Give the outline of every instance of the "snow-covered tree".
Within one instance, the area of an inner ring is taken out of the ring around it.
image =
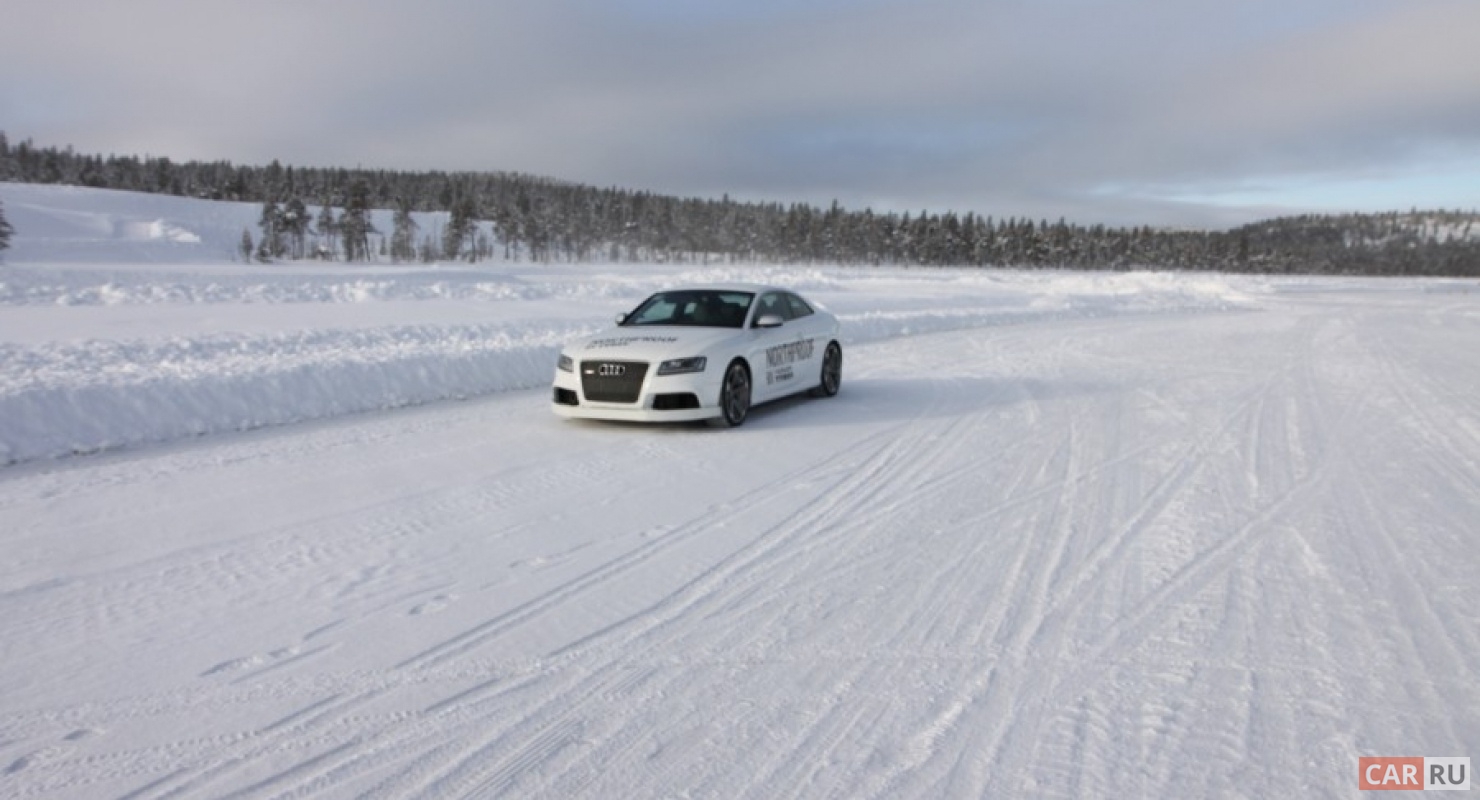
[[[375,231],[370,218],[370,195],[369,186],[363,181],[357,181],[350,188],[346,206],[340,218],[339,227],[343,242],[346,260],[353,262],[370,260],[372,254],[369,242],[369,234]]]
[[[339,229],[339,225],[331,205],[326,201],[322,206],[317,221],[318,232],[321,239],[316,252],[316,257],[332,261],[337,251],[337,240]]]
[[[453,202],[448,226],[443,233],[443,247],[444,257],[450,260],[457,260],[466,250],[470,262],[476,258],[476,249],[471,246],[471,240],[476,232],[476,220],[477,210],[476,203],[471,196],[464,195]]]
[[[311,231],[312,218],[307,208],[301,199],[293,198],[284,203],[279,218],[279,227],[288,240],[288,255],[295,260],[306,257],[307,238]]]
[[[12,227],[7,220],[4,214],[3,202],[0,202],[0,251],[8,249],[13,231]]]
[[[418,226],[412,216],[412,203],[405,198],[397,198],[393,219],[393,230],[390,245],[390,257],[397,262],[409,262],[416,258],[415,236]]]
[[[259,256],[264,262],[274,260],[281,257],[286,251],[282,238],[282,213],[276,202],[269,201],[264,203],[259,220],[259,226],[262,230],[262,236],[259,246]]]
[[[22,179],[22,174],[20,168],[12,154],[12,150],[4,131],[0,131],[0,181],[17,181]]]

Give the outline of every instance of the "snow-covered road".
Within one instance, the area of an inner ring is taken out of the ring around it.
[[[842,394],[761,408],[737,431],[557,422],[541,389],[10,466],[0,471],[0,794],[9,797],[964,797],[1355,797],[1359,755],[1480,755],[1480,292],[1436,291],[1423,282],[1293,282],[1235,310],[1116,315],[1047,314],[907,336],[888,331],[849,347]],[[830,301],[860,322],[901,295],[883,291],[851,302],[840,290]]]

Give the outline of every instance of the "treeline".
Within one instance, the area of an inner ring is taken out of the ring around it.
[[[75,185],[264,204],[259,232],[244,232],[243,250],[264,258],[344,257],[352,260],[504,257],[536,261],[733,262],[1056,267],[1083,269],[1169,269],[1280,273],[1480,276],[1480,216],[1473,212],[1418,212],[1281,218],[1225,231],[1181,231],[1077,225],[1066,222],[952,213],[880,213],[806,205],[678,198],[625,189],[593,187],[510,172],[420,172],[235,165],[228,162],[174,162],[165,157],[97,156],[23,142],[12,146],[0,132],[0,180]],[[451,222],[439,232],[417,231],[410,215],[417,212],[449,211]],[[395,209],[395,231],[374,231],[367,220],[369,208]],[[380,245],[373,249],[368,234],[374,232]]]

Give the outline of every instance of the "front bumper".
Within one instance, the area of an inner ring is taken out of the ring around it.
[[[705,372],[663,376],[656,375],[656,365],[648,369],[633,403],[595,402],[587,397],[579,374],[557,369],[553,380],[551,409],[557,415],[567,418],[645,422],[674,422],[703,420],[722,416],[719,401],[723,369],[716,369],[712,363]]]

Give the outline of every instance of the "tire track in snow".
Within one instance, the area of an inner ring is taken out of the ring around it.
[[[1452,406],[1427,387],[1427,379],[1402,368],[1402,360],[1396,353],[1391,341],[1384,335],[1373,335],[1367,338],[1373,345],[1381,373],[1386,377],[1386,385],[1400,402],[1420,436],[1434,454],[1429,456],[1431,462],[1442,472],[1447,473],[1457,487],[1474,491],[1474,487],[1480,486],[1480,464],[1454,444],[1456,435],[1468,440],[1475,450],[1480,444],[1463,425],[1454,424],[1459,415],[1451,414],[1450,424],[1442,424],[1435,419],[1433,408],[1438,407],[1451,412]],[[1424,395],[1422,403],[1415,396],[1418,392]],[[1442,452],[1443,458],[1435,457]]]
[[[537,619],[539,615],[644,563],[662,551],[709,530],[710,513],[706,512],[681,528],[636,549],[474,629],[446,641],[399,665],[395,670],[414,672],[432,668],[491,643],[502,633]],[[413,726],[423,738],[445,738],[445,726],[467,724],[457,721],[482,704],[494,703],[530,688],[545,689],[552,676],[568,671],[561,665],[575,661],[592,642],[578,642],[546,658],[536,672],[516,681],[502,676],[429,707],[423,715],[428,724]],[[370,740],[357,751],[343,753],[337,763],[325,763],[320,773],[334,772],[336,783],[361,770],[378,768],[385,753],[404,749],[404,743]],[[864,483],[851,468],[851,460],[883,438],[885,452],[898,439],[884,432],[827,459],[820,478]],[[776,479],[725,505],[728,511],[741,514],[750,506],[766,502],[803,472],[816,471],[815,467]],[[571,703],[573,698],[592,699],[613,688],[601,673],[555,692],[551,702]],[[487,765],[487,747],[497,748],[508,738],[502,735],[494,742],[478,746],[458,762],[481,773],[496,769]],[[473,785],[462,779],[450,780],[445,776],[432,781],[439,791],[453,785]],[[625,655],[619,647],[611,664],[618,664]],[[532,757],[528,753],[512,756],[516,762]],[[593,642],[603,634],[589,637]]]
[[[493,515],[515,502],[557,494],[566,481],[579,474],[593,481],[610,480],[610,465],[599,459],[556,466],[555,471],[511,476],[506,482],[491,486],[468,486],[450,492],[445,486],[391,497],[374,506],[297,521],[288,527],[273,529],[268,536],[246,536],[183,552],[175,552],[20,599],[9,627],[13,635],[44,641],[62,634],[80,637],[151,625],[162,616],[178,617],[181,607],[198,606],[202,615],[217,606],[206,598],[227,602],[226,598],[280,593],[308,573],[324,575],[308,591],[357,592],[363,596],[372,590],[390,596],[406,590],[394,576],[344,574],[336,565],[365,563],[368,552],[393,554],[372,559],[374,563],[399,563],[393,552],[439,528]],[[284,642],[283,647],[297,647],[297,642]]]
[[[1316,492],[1325,474],[1325,461],[1268,502],[1260,502],[1251,485],[1249,496],[1237,499],[1230,509],[1245,504],[1251,511],[1236,529],[1194,552],[1189,560],[1118,613],[1084,649],[1076,651],[1068,662],[1078,666],[1067,671],[1050,669],[1054,659],[1042,657],[1041,643],[1020,651],[1021,672],[1007,676],[1015,681],[1006,692],[1014,697],[1013,710],[988,747],[995,770],[971,783],[989,791],[1019,791],[1023,787],[1001,786],[1003,780],[1017,780],[1026,773],[1039,744],[1042,727],[1100,681],[1116,666],[1112,654],[1133,652],[1177,609],[1186,607],[1216,579],[1225,575],[1238,559],[1265,536],[1273,523]],[[1099,548],[1089,560],[1089,571],[1081,571],[1036,622],[1034,640],[1045,634],[1053,637],[1052,653],[1060,652],[1070,622],[1088,609],[1093,592],[1128,555],[1152,522],[1201,475],[1204,483],[1213,478],[1209,470],[1228,469],[1213,457],[1252,449],[1222,446],[1239,430],[1257,435],[1270,397],[1277,389],[1288,386],[1308,356],[1315,327],[1302,323],[1291,334],[1298,339],[1289,359],[1221,419],[1212,432],[1190,447],[1113,537],[1111,549]],[[1049,684],[1038,677],[1043,675],[1060,675]]]
[[[641,566],[662,552],[708,532],[715,512],[738,514],[772,499],[777,493],[797,483],[803,475],[816,470],[818,466],[809,466],[791,472],[751,490],[716,509],[708,509],[673,530],[587,572],[517,607],[397,664],[395,669],[426,669],[479,648],[511,629],[519,626],[578,595],[589,592],[606,582]],[[880,435],[876,436],[849,450],[864,448]],[[824,465],[824,473],[829,474],[837,470]],[[836,461],[843,456],[837,456],[829,461]]]
[[[961,638],[969,642],[991,644],[985,661],[989,668],[960,676],[954,684],[960,688],[950,694],[907,739],[902,758],[883,773],[872,778],[860,796],[887,797],[900,795],[904,784],[932,759],[940,756],[940,743],[955,735],[977,696],[991,685],[1004,648],[999,639],[1009,619],[1019,616],[1022,605],[1033,603],[1047,580],[1063,563],[1065,539],[1070,533],[1063,510],[1076,504],[1075,496],[1085,483],[1076,477],[1081,474],[1081,447],[1077,425],[1072,418],[1058,426],[1064,430],[1059,444],[1032,467],[1025,467],[1008,498],[1020,498],[1023,484],[1046,484],[1047,489],[1037,489],[1030,493],[1035,498],[1053,497],[1045,516],[1034,515],[1024,528],[1033,532],[1045,527],[1055,532],[1051,537],[1020,535],[1005,580],[984,607],[995,611],[967,629]],[[986,546],[984,541],[964,561],[975,561],[979,552]],[[926,794],[937,794],[944,789],[933,786]],[[954,598],[943,592],[942,602],[951,602]],[[986,515],[990,517],[999,513],[995,508]],[[963,588],[965,583],[956,583],[951,588]]]
[[[1358,459],[1341,443],[1357,440],[1370,422],[1351,421],[1373,405],[1369,396],[1359,403],[1340,403],[1334,413],[1316,405],[1296,405],[1302,418],[1316,426],[1303,436],[1316,443],[1318,460],[1292,472],[1289,488],[1268,502],[1255,502],[1258,514],[1227,537],[1206,548],[1126,614],[1121,615],[1091,651],[1074,656],[1079,668],[1068,672],[1044,694],[1034,682],[1027,706],[1038,705],[1036,710],[1028,713],[1020,700],[1012,718],[1027,720],[1030,730],[1015,730],[999,739],[1010,747],[986,760],[994,765],[993,776],[1006,776],[985,785],[988,791],[1022,791],[1024,786],[1008,783],[1014,774],[1024,775],[1038,740],[1038,729],[1054,709],[1063,709],[1116,668],[1113,654],[1134,652],[1161,624],[1160,618],[1175,608],[1194,605],[1197,595],[1275,533],[1299,538],[1293,529],[1283,529],[1276,523],[1302,514],[1309,516],[1314,503],[1327,502],[1349,520],[1342,528],[1358,532],[1369,526],[1350,519],[1350,504],[1338,498],[1357,497],[1375,519],[1379,516],[1370,499],[1384,493],[1365,476],[1360,487],[1331,491],[1357,473]],[[1437,658],[1421,654],[1413,642],[1409,656],[1425,664],[1431,685],[1453,675],[1458,650],[1440,647],[1449,658],[1438,658],[1445,666],[1430,666]],[[1312,348],[1306,346],[1296,372],[1303,389],[1293,396],[1317,402],[1324,393],[1313,388],[1310,368]],[[1423,598],[1425,581],[1408,576],[1407,585],[1414,596],[1399,605],[1433,610]],[[1389,565],[1404,563],[1395,539],[1387,532],[1380,539],[1388,544],[1388,551],[1373,562]],[[1424,640],[1442,639],[1444,618],[1432,613],[1428,616],[1434,626]],[[1278,708],[1271,723],[1289,732],[1293,724],[1288,717],[1280,723]],[[1288,453],[1300,445],[1294,435],[1284,444]],[[1275,732],[1266,732],[1256,741],[1265,747]],[[1386,384],[1398,387],[1402,380],[1390,372]],[[1263,424],[1251,424],[1250,431],[1263,431]],[[1391,596],[1391,591],[1374,591],[1374,595]],[[1450,727],[1452,742],[1462,741]],[[1439,695],[1431,695],[1427,702],[1437,703]],[[1013,686],[1012,694],[1021,695],[1021,687]],[[1253,740],[1244,743],[1245,749],[1255,746]],[[1436,704],[1433,714],[1443,717]]]
[[[598,639],[621,632],[622,644],[604,643],[601,648],[622,653],[662,649],[664,643],[650,644],[646,641],[660,635],[662,627],[676,620],[697,617],[701,613],[690,609],[701,603],[714,609],[707,613],[723,612],[732,597],[743,597],[755,590],[749,577],[765,576],[765,583],[784,582],[785,565],[809,563],[799,554],[828,546],[827,542],[849,534],[852,526],[836,524],[846,517],[867,517],[866,508],[884,508],[897,502],[897,495],[907,494],[910,486],[929,477],[929,471],[920,469],[927,456],[941,457],[944,448],[924,448],[924,455],[902,456],[900,452],[917,453],[923,440],[895,432],[887,443],[870,456],[866,467],[852,471],[846,482],[851,487],[822,493],[833,499],[821,510],[805,510],[778,524],[766,537],[777,545],[746,548],[757,552],[733,556],[652,609],[661,609],[665,622],[655,623],[658,612],[651,610],[564,649],[558,656],[575,655],[581,649],[598,644]],[[885,475],[916,475],[901,482],[888,481],[900,489],[882,494],[874,492]],[[798,532],[807,532],[806,546],[800,551],[779,546],[798,542]],[[588,698],[598,695],[604,687],[580,693]],[[569,698],[573,692],[568,688],[557,693],[560,698]],[[464,696],[456,701],[463,706],[472,699]],[[844,686],[851,681],[844,679],[837,682]],[[913,445],[908,451],[901,449],[907,444]],[[673,635],[683,636],[681,629]],[[778,538],[777,531],[787,534]]]
[[[884,476],[907,473],[918,464],[906,454],[919,451],[919,440],[907,433],[931,412],[927,408],[901,431],[896,429],[828,459],[827,464],[835,468],[841,461],[843,475],[831,489],[818,493],[830,501],[820,508],[807,507],[777,522],[745,547],[710,568],[678,590],[638,614],[573,643],[552,654],[552,659],[575,660],[586,666],[595,657],[601,666],[586,670],[579,684],[559,688],[541,687],[559,711],[543,708],[527,717],[533,720],[563,720],[611,689],[609,672],[623,670],[629,653],[668,649],[661,640],[675,621],[694,618],[700,605],[723,607],[728,597],[745,594],[765,574],[765,581],[782,580],[771,571],[785,563],[806,563],[791,546],[803,532],[809,535],[804,551],[821,547],[853,530],[842,521],[850,516],[863,516],[863,508],[891,502],[892,495],[875,492]],[[467,777],[449,784],[444,777],[436,785],[438,792],[451,786],[466,786],[477,774],[502,768],[486,764],[487,753],[480,749],[449,769]],[[460,706],[479,701],[470,696],[457,699]],[[681,627],[668,638],[685,635]],[[835,683],[845,685],[851,681],[845,677]],[[649,693],[661,692],[649,686]]]
[[[1353,446],[1354,436],[1337,438],[1335,446],[1341,454],[1342,478],[1350,490],[1343,493],[1355,502],[1337,506],[1347,528],[1379,534],[1356,540],[1370,580],[1381,579],[1388,588],[1373,595],[1402,597],[1398,606],[1409,613],[1404,619],[1392,620],[1383,644],[1402,642],[1405,662],[1419,665],[1426,680],[1407,683],[1424,695],[1415,699],[1434,711],[1434,717],[1444,719],[1448,741],[1460,746],[1466,741],[1442,709],[1480,684],[1480,675],[1455,644],[1456,638],[1474,643],[1476,637],[1470,624],[1438,609],[1430,595],[1447,583],[1434,567],[1412,556],[1410,552],[1432,552],[1432,542],[1443,530],[1440,515],[1434,514],[1434,522],[1417,529],[1394,520],[1391,512],[1373,502],[1382,490],[1372,475],[1379,470],[1357,470],[1354,465],[1364,462]],[[1470,508],[1479,509],[1480,480],[1472,481],[1475,464],[1458,449],[1434,418],[1433,408],[1450,409],[1436,394],[1426,389],[1422,379],[1403,370],[1393,344],[1379,335],[1374,346],[1363,351],[1372,355],[1379,373],[1387,379],[1380,386],[1398,399],[1406,416],[1419,424],[1424,451],[1418,455],[1438,473],[1449,476],[1459,491],[1467,491]],[[1429,402],[1419,403],[1413,394],[1424,393]],[[1402,537],[1394,532],[1395,527],[1403,530]],[[1441,694],[1438,686],[1451,687]]]
[[[973,441],[972,431],[983,423],[984,413],[966,411],[947,425],[940,433],[900,438],[913,440],[897,470],[879,470],[860,483],[860,491],[871,495],[866,502],[852,507],[851,514],[834,527],[814,531],[802,548],[750,569],[750,579],[781,587],[810,581],[849,584],[863,564],[888,550],[889,542],[861,553],[853,544],[854,559],[840,564],[836,570],[817,572],[813,553],[833,550],[839,541],[867,534],[875,524],[888,529],[889,514],[898,510],[903,498],[912,500],[905,512],[920,505],[921,487],[933,487],[940,463],[948,461]],[[854,696],[849,704],[840,700],[856,685],[889,684],[886,673],[910,659],[872,658],[849,658],[847,671],[833,681],[838,700],[825,703],[827,712],[788,732],[789,743],[778,749],[788,755],[760,773],[760,785],[791,788],[778,796],[797,796],[803,793],[817,771],[834,760],[833,751],[852,735],[861,719],[881,712],[876,703],[861,702]],[[750,630],[762,625],[776,613],[767,606],[785,606],[789,602],[778,587],[760,602],[750,602],[744,616],[728,621],[727,627]],[[928,623],[915,611],[895,625],[896,653],[915,652],[897,641],[905,631]],[[935,597],[945,597],[944,576],[965,566],[959,560],[926,582],[938,588]],[[953,381],[937,385],[954,386]]]
[[[948,730],[962,725],[967,714],[975,710],[974,719],[989,718],[985,727],[977,729],[965,751],[985,754],[959,764],[946,782],[933,787],[956,794],[1001,791],[1001,782],[1024,768],[1038,739],[1038,728],[1072,697],[1061,696],[1061,690],[1043,678],[1055,674],[1059,654],[1065,651],[1071,622],[1080,617],[1147,527],[1200,473],[1214,464],[1213,457],[1226,454],[1220,445],[1236,431],[1249,429],[1248,419],[1263,409],[1263,401],[1294,372],[1289,362],[1229,411],[1204,435],[1185,450],[1111,539],[1094,547],[1059,590],[1046,594],[1053,574],[1064,569],[1057,544],[1038,549],[1030,569],[1017,569],[1035,574],[1028,597],[1021,608],[1007,610],[994,620],[996,629],[985,637],[1004,648],[989,670],[965,680],[960,702],[947,708],[926,730]],[[1280,496],[1237,531],[1201,553],[1126,611],[1132,622],[1113,627],[1091,652],[1077,651],[1068,658],[1072,663],[1099,658],[1091,653],[1115,652],[1132,647],[1153,629],[1160,613],[1197,593],[1203,582],[1222,572],[1253,542],[1251,533],[1313,490],[1309,479],[1299,489]],[[922,764],[908,764],[886,783],[882,796],[902,791]],[[1075,673],[1078,688],[1103,674],[1105,667]],[[987,712],[971,709],[987,699]],[[984,765],[994,764],[989,775]]]
[[[995,610],[984,618],[963,638],[991,644],[988,656],[974,673],[959,676],[951,701],[942,705],[914,735],[910,751],[916,753],[873,781],[866,796],[885,797],[903,794],[930,760],[942,757],[937,743],[961,735],[979,700],[990,692],[996,696],[1007,666],[1031,640],[1040,639],[1034,645],[1043,662],[1051,663],[1059,645],[1041,638],[1053,587],[1070,565],[1074,549],[1070,544],[1085,537],[1084,515],[1097,512],[1101,503],[1089,494],[1099,477],[1111,477],[1109,469],[1144,453],[1151,445],[1143,446],[1130,455],[1123,455],[1117,429],[1113,427],[1098,451],[1106,455],[1093,468],[1085,465],[1088,455],[1087,430],[1100,430],[1100,426],[1082,424],[1078,412],[1040,424],[1064,430],[1059,446],[1040,463],[1034,483],[1046,485],[1027,494],[1031,499],[1045,501],[1032,508],[1041,510],[1022,526],[1021,541],[1004,583],[986,607]],[[939,781],[922,791],[928,795],[961,790]],[[955,769],[977,773],[974,759],[961,758]],[[1015,488],[1004,507],[1021,505],[1024,494]],[[989,518],[1000,515],[1001,507],[984,512]],[[970,746],[952,752],[971,752]],[[1051,466],[1056,474],[1047,476]]]
[[[516,498],[527,500],[558,491],[576,471],[596,481],[608,472],[599,458],[593,462],[563,462],[553,466],[559,475],[526,472],[494,487],[475,486],[456,491],[427,491],[407,496],[388,502],[397,513],[383,513],[374,506],[341,521],[332,516],[295,525],[293,530],[314,530],[312,552],[305,560],[295,548],[296,534],[267,540],[255,552],[272,559],[257,566],[236,560],[234,574],[246,576],[268,576],[276,583],[284,579],[283,569],[364,561],[341,549],[338,543],[355,545],[356,551],[390,540],[415,538],[441,526],[494,513]],[[243,731],[232,741],[217,741],[201,752],[211,754],[197,767],[180,771],[154,785],[147,796],[169,796],[181,791],[194,792],[224,780],[266,756],[290,749],[312,749],[314,743],[335,743],[345,718],[366,704],[402,685],[371,675],[368,680],[342,680],[336,714],[317,713],[303,722],[275,723],[262,729]],[[331,648],[326,644],[288,658],[239,659],[250,671],[211,669],[206,676],[220,672],[238,682],[263,679],[290,661],[311,657]],[[123,719],[170,713],[181,704],[161,697],[162,705],[147,701],[135,711],[109,707],[87,709],[87,717],[110,726]],[[323,684],[298,688],[292,680],[266,683],[264,689],[270,697],[322,694]],[[256,703],[263,698],[263,690],[235,694],[207,692],[209,703]],[[166,560],[171,591],[183,589],[178,561]],[[129,583],[123,596],[150,595]],[[151,762],[149,751],[134,751],[132,758]],[[392,605],[400,605],[402,598],[392,598]],[[233,578],[227,588],[242,582]],[[384,612],[383,606],[369,612]]]

